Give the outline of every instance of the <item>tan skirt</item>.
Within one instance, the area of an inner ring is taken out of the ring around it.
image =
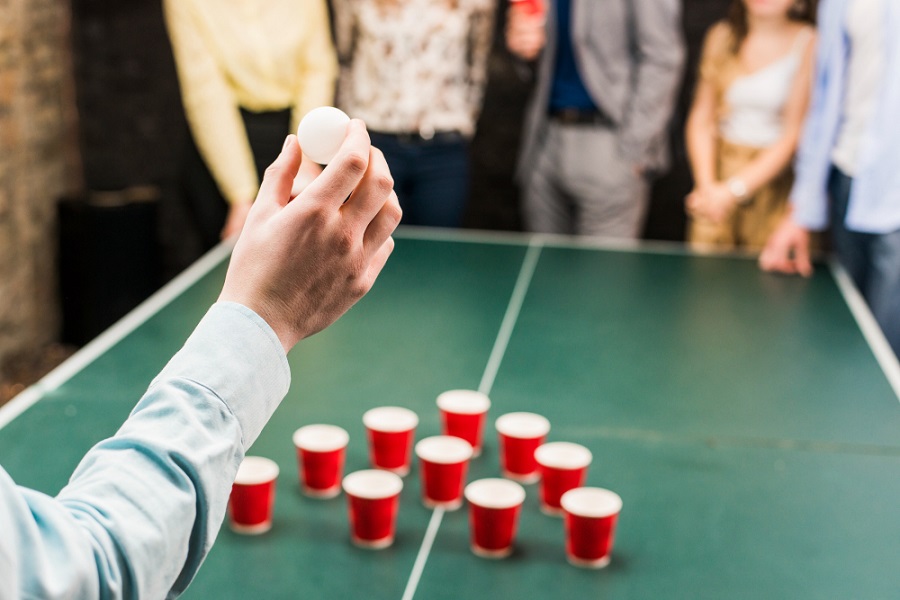
[[[737,249],[760,251],[785,214],[788,206],[788,199],[793,182],[793,170],[789,167],[767,185],[757,190],[745,204],[736,206],[734,211],[720,224],[701,218],[688,217],[688,241],[693,250],[732,250]],[[717,175],[719,181],[725,181],[736,174],[759,155],[764,149],[742,146],[719,140]]]

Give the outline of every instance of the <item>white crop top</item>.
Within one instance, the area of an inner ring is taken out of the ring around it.
[[[731,84],[725,94],[725,101],[728,107],[728,113],[719,121],[719,132],[722,138],[731,143],[758,148],[770,147],[784,134],[783,112],[791,92],[797,71],[802,61],[804,50],[812,35],[811,29],[805,29],[799,33],[791,50],[787,55],[765,67],[750,74],[738,77]]]

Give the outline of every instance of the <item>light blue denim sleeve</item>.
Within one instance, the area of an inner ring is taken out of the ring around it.
[[[817,57],[811,101],[795,163],[796,178],[791,194],[794,222],[810,230],[822,230],[829,225],[829,200],[827,194],[827,183],[832,165],[831,155],[841,127],[850,43],[846,35],[844,22],[849,0],[825,0],[819,5]],[[900,35],[900,6],[895,2],[885,2],[885,73],[880,86],[874,112],[863,137],[857,169],[853,182],[845,225],[851,230],[875,234],[889,233],[900,228],[900,171],[897,167],[897,157],[900,152],[900,121],[897,117],[897,108],[900,104]]]
[[[187,587],[208,552],[223,521],[233,479],[240,461],[288,390],[291,375],[279,338],[259,316],[239,304],[219,303],[212,307],[183,347],[155,379],[116,435],[95,445],[83,459],[66,486],[56,498],[19,487],[0,468],[0,598],[70,599],[175,597]]]
[[[800,225],[811,230],[821,230],[827,227],[829,219],[828,211],[827,182],[831,166],[831,153],[838,131],[843,105],[843,83],[845,75],[847,52],[843,21],[847,0],[825,0],[818,7],[818,38],[813,86],[810,102],[795,161],[796,178],[790,195],[793,208],[793,220]]]

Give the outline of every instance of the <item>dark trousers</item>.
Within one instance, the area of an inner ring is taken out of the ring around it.
[[[394,185],[403,213],[403,224],[442,227],[457,227],[461,225],[469,191],[470,164],[468,141],[459,133],[438,133],[432,138],[427,140],[415,135],[370,132],[372,143],[383,152],[394,179]]]
[[[837,168],[833,168],[829,178],[828,186],[832,204],[832,236],[836,255],[862,294],[895,353],[900,357],[900,230],[881,234],[866,233],[848,230],[845,225],[846,217],[853,180]]]
[[[199,236],[204,250],[210,249],[221,241],[220,234],[228,214],[229,206],[198,150],[192,136],[188,136],[188,140],[184,158],[182,176],[182,189],[187,211]],[[265,170],[277,157],[281,150],[285,137],[289,133],[291,110],[287,109],[280,111],[255,113],[242,109],[241,113],[254,159],[258,176],[261,182]]]

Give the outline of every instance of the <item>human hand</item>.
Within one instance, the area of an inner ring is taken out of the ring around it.
[[[221,240],[223,240],[238,236],[243,228],[248,214],[252,205],[252,201],[237,202],[230,205],[225,224],[220,233]]]
[[[686,198],[686,206],[689,214],[694,217],[708,220],[718,224],[723,223],[734,210],[737,205],[737,201],[724,184],[718,182],[699,188],[695,188]]]
[[[400,221],[401,212],[388,166],[381,152],[371,146],[364,124],[354,119],[348,127],[348,133],[335,159],[293,199],[291,187],[301,168],[301,151],[295,135],[288,136],[281,154],[267,170],[258,196],[248,216],[246,226],[235,247],[219,300],[237,302],[255,311],[271,326],[288,352],[298,341],[327,327],[345,312],[370,289],[394,247],[391,235]]]
[[[291,199],[296,197],[317,177],[323,172],[323,166],[317,163],[304,154],[302,154],[300,167],[298,172],[293,181],[291,192]]]
[[[778,227],[769,238],[758,260],[760,268],[765,271],[771,271],[789,274],[799,274],[808,278],[813,272],[809,254],[810,238],[808,230],[796,224],[790,216],[786,216]]]
[[[511,53],[526,61],[534,60],[546,44],[545,17],[542,12],[535,12],[517,2],[512,2],[508,11],[505,33],[507,46]]]

